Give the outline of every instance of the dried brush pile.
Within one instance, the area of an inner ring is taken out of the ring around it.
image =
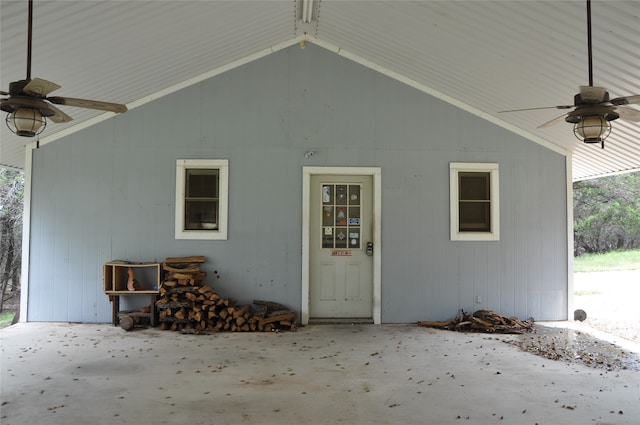
[[[534,323],[533,318],[522,321],[515,317],[507,317],[499,314],[491,310],[478,310],[472,314],[466,312],[462,309],[459,315],[447,321],[418,321],[419,326],[442,329],[465,332],[481,332],[492,333],[515,334],[520,334],[531,331]]]

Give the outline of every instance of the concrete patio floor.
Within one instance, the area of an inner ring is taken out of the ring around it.
[[[3,425],[46,424],[192,424],[437,424],[639,424],[640,418],[640,370],[607,370],[538,357],[506,342],[520,337],[511,335],[466,334],[418,327],[414,325],[319,325],[300,328],[297,332],[189,335],[154,329],[137,329],[131,332],[107,325],[48,323],[22,323],[0,330],[1,346],[0,421]]]

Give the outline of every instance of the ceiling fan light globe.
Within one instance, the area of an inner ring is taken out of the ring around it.
[[[605,117],[598,115],[584,116],[579,122],[575,123],[574,129],[574,133],[578,139],[582,140],[585,143],[601,143],[608,137],[611,131],[611,124]]]
[[[17,108],[6,116],[6,123],[9,129],[18,136],[29,137],[33,137],[41,133],[46,128],[46,120],[38,110],[27,108]]]

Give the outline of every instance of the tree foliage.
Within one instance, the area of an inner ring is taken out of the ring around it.
[[[578,256],[584,253],[602,253],[622,249],[635,249],[640,247],[640,172],[636,172],[574,183],[574,255]]]
[[[17,297],[20,290],[20,281],[23,206],[24,188],[24,177],[21,171],[0,167],[0,296],[0,312],[2,311],[5,301],[13,297]]]

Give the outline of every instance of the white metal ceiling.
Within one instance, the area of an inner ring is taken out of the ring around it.
[[[103,100],[136,106],[186,84],[305,39],[377,69],[544,144],[552,144],[572,152],[574,180],[640,169],[640,124],[617,121],[604,149],[577,141],[570,125],[563,122],[545,129],[535,127],[563,113],[555,109],[503,114],[499,110],[571,104],[579,86],[588,84],[586,36],[586,5],[584,1],[433,1],[399,1],[305,0],[314,7],[310,24],[302,21],[303,0],[205,1],[35,0],[32,76],[47,79],[63,86],[55,95]],[[594,84],[607,87],[612,97],[640,93],[640,1],[593,1]],[[7,91],[9,83],[25,77],[27,0],[0,0],[0,89]],[[40,138],[45,143],[103,117],[102,113],[76,108],[63,108],[75,120],[68,124],[50,124]],[[0,163],[22,168],[24,160],[24,145],[32,140],[16,137],[1,125]]]

